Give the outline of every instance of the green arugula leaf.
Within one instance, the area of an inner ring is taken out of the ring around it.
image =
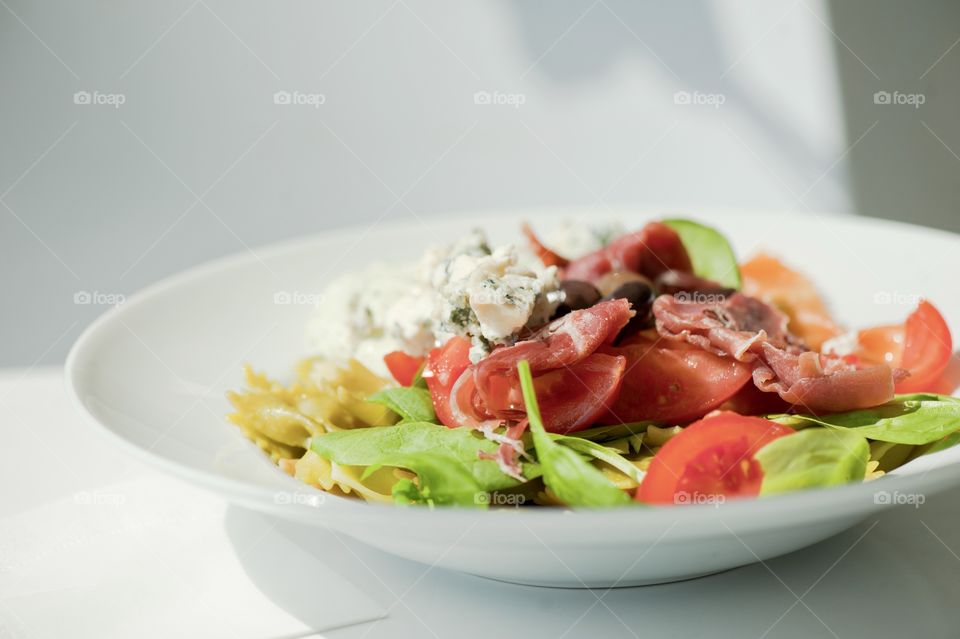
[[[604,426],[597,426],[577,432],[575,436],[581,439],[585,439],[596,442],[608,442],[620,439],[636,436],[642,436],[650,425],[656,425],[656,422],[634,422]]]
[[[575,436],[548,434],[551,439],[583,455],[590,456],[607,464],[623,473],[635,481],[640,482],[640,471],[635,465],[621,455],[618,450]]]
[[[486,492],[468,468],[452,455],[438,451],[412,453],[400,453],[383,456],[379,465],[372,465],[366,469],[360,479],[365,479],[380,467],[385,466],[404,468],[417,474],[419,486],[408,480],[402,480],[393,486],[392,493],[396,502],[404,504],[448,505],[487,508]]]
[[[816,487],[822,487],[859,481],[863,481],[870,452],[867,439],[851,431],[836,431],[825,428],[810,428],[771,441],[753,455],[763,469],[764,475],[760,493],[765,495]]]
[[[627,494],[603,476],[602,472],[592,465],[571,448],[557,443],[545,431],[536,398],[531,371],[528,362],[523,360],[518,365],[522,391],[534,445],[541,468],[545,485],[555,494],[557,498],[568,506],[603,507],[627,504],[631,501]]]
[[[804,415],[776,415],[767,418],[782,424],[800,426],[807,425],[817,425],[840,431],[848,430],[868,439],[901,444],[923,445],[928,444],[960,430],[960,399],[932,394],[912,394],[898,396],[888,403],[872,408],[816,417]]]
[[[451,429],[440,425],[423,422],[408,422],[392,426],[360,428],[323,434],[310,439],[310,448],[321,457],[342,465],[357,466],[390,466],[389,460],[406,455],[431,455],[446,456],[455,461],[472,474],[483,490],[491,491],[514,487],[521,483],[517,480],[502,472],[495,461],[478,458],[479,451],[494,453],[498,447],[496,443],[483,438],[478,432],[464,428]],[[523,475],[529,479],[539,476],[541,470],[537,464],[522,463]]]
[[[930,454],[944,450],[960,444],[960,431],[951,434],[941,439],[934,442],[920,452],[920,455]]]
[[[682,242],[688,253],[696,275],[709,279],[729,288],[739,289],[742,283],[736,257],[727,239],[715,229],[690,220],[682,219],[669,219],[662,222],[679,234]]]
[[[401,417],[403,422],[437,422],[430,393],[426,390],[418,387],[405,387],[386,388],[369,396],[367,401],[383,405]]]
[[[428,388],[426,380],[423,376],[427,363],[426,359],[417,370],[411,384],[411,387],[418,388],[426,389]]]

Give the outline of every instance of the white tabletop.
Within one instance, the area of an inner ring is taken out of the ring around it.
[[[76,416],[65,398],[59,368],[0,372],[0,416],[3,426],[0,469],[0,638],[141,636],[303,637],[489,637],[493,636],[712,637],[960,637],[960,500],[953,493],[932,497],[920,507],[904,506],[813,547],[772,561],[682,583],[605,591],[538,589],[488,581],[400,560],[355,542],[222,504],[215,498],[127,459]]]

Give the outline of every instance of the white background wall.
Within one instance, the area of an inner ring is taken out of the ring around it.
[[[899,193],[897,164],[858,170],[849,163],[865,147],[874,155],[895,152],[874,119],[908,118],[908,138],[924,142],[903,164],[923,176],[925,166],[939,167],[940,181],[914,190],[933,198],[910,211],[944,227],[953,224],[957,163],[947,146],[960,150],[960,129],[954,121],[958,51],[947,49],[960,32],[954,3],[934,1],[904,17],[895,6],[846,3],[842,11],[817,0],[645,2],[627,0],[503,1],[228,2],[220,0],[180,0],[159,3],[1,0],[0,5],[0,300],[0,365],[59,361],[81,329],[106,307],[74,303],[77,293],[126,294],[177,270],[217,256],[332,227],[463,214],[472,209],[533,206],[653,206],[696,213],[701,206],[851,212],[874,183]],[[879,107],[866,100],[893,79],[902,54],[914,61],[908,71],[916,76],[946,50],[946,54],[917,85],[932,93],[923,110]],[[899,36],[914,46],[871,41],[871,19],[906,25]],[[321,106],[275,104],[278,90],[324,96]],[[123,105],[74,104],[74,93],[122,94]],[[510,96],[521,105],[475,103],[477,91]],[[678,104],[676,92],[723,104]],[[916,121],[925,115],[943,145]],[[855,35],[835,33],[834,23],[844,23]],[[903,48],[899,56],[884,56],[891,46]]]

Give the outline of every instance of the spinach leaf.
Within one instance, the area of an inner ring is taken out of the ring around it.
[[[691,261],[696,275],[712,280],[724,286],[736,289],[741,288],[741,278],[735,255],[729,243],[721,233],[710,227],[685,219],[669,219],[662,222],[678,233]]]
[[[870,452],[869,446],[865,438],[851,431],[835,431],[824,428],[810,428],[773,440],[760,449],[754,456],[763,469],[764,475],[760,494],[771,494],[816,487],[822,487],[859,481],[863,481]]]
[[[310,439],[310,449],[322,457],[342,465],[357,466],[390,466],[389,459],[407,455],[434,455],[447,456],[461,465],[471,473],[483,490],[491,491],[517,486],[520,482],[501,471],[495,461],[477,458],[479,451],[494,453],[499,445],[482,437],[474,430],[463,428],[451,429],[440,425],[422,422],[408,422],[392,426],[360,428],[323,434]],[[522,463],[524,477],[531,478],[539,476],[540,470],[538,464]]]
[[[372,473],[382,466],[399,467],[416,473],[419,485],[407,479],[400,480],[391,490],[396,502],[404,504],[449,505],[486,508],[487,504],[486,492],[468,468],[455,457],[445,452],[432,451],[428,452],[390,454],[381,458],[381,463],[367,468],[360,479],[365,479]]]
[[[518,365],[522,391],[534,445],[541,468],[545,485],[564,503],[569,506],[602,507],[626,504],[631,500],[624,491],[619,489],[598,470],[571,448],[557,443],[545,431],[536,398],[531,371],[528,362],[523,360]]]
[[[635,465],[625,458],[615,449],[575,436],[548,434],[551,439],[581,454],[589,456],[601,461],[620,471],[636,482],[640,482],[640,471]]]
[[[960,399],[932,394],[912,394],[898,396],[888,403],[872,408],[816,417],[804,415],[776,415],[768,418],[783,424],[800,426],[812,424],[843,431],[848,430],[868,439],[901,444],[923,445],[928,444],[960,430]]]
[[[367,401],[383,405],[401,417],[403,422],[437,422],[430,393],[424,389],[412,386],[408,387],[385,388],[369,396]]]

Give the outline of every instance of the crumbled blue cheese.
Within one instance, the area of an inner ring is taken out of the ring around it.
[[[420,356],[455,335],[468,337],[472,340],[471,358],[475,361],[487,354],[494,345],[513,343],[523,329],[537,327],[549,321],[559,302],[559,280],[556,267],[546,267],[532,254],[510,245],[491,251],[483,232],[475,231],[454,244],[429,250],[414,269],[393,265],[375,264],[362,271],[344,276],[334,281],[325,292],[324,301],[308,328],[308,344],[316,353],[332,359],[355,357],[377,373],[386,374],[381,357],[389,351],[398,349]]]
[[[600,249],[607,244],[614,238],[625,233],[625,229],[621,224],[614,222],[589,226],[565,220],[546,235],[544,239],[545,245],[560,256],[570,260],[576,259]]]

